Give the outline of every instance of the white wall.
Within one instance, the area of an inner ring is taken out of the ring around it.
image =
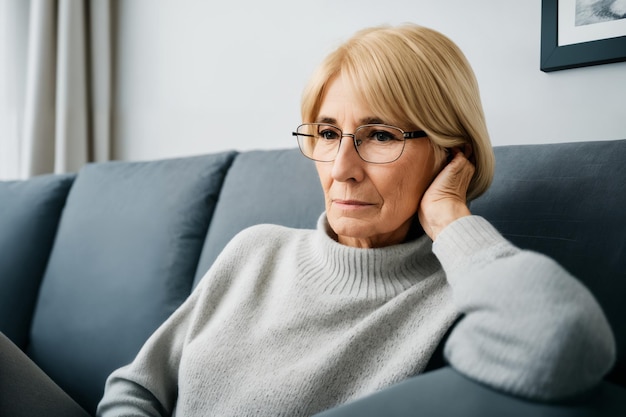
[[[114,129],[114,156],[119,159],[134,160],[179,156],[234,149],[282,148],[296,146],[290,134],[299,122],[299,103],[301,91],[309,75],[325,54],[359,28],[386,23],[394,24],[410,21],[437,29],[450,37],[464,50],[478,77],[493,145],[525,143],[622,139],[626,137],[626,63],[620,63],[547,73],[539,71],[541,0],[320,0],[312,1],[278,0],[247,0],[224,2],[196,0],[133,0],[119,2],[119,51]]]

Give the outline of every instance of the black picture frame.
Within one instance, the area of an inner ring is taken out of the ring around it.
[[[626,35],[618,37],[562,46],[558,46],[558,0],[542,0],[541,29],[541,50],[540,69],[544,72],[549,72],[573,68],[626,61]]]

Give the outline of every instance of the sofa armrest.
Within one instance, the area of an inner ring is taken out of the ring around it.
[[[501,393],[468,379],[449,367],[441,369],[414,377],[365,398],[335,408],[316,415],[316,417],[367,417],[371,416],[404,417],[417,415],[425,417],[443,416],[448,417],[462,416],[467,417],[526,417],[539,416],[543,417],[626,416],[626,389],[609,383],[603,382],[591,391],[571,400],[551,403],[534,402]]]
[[[68,395],[59,387],[33,362],[15,345],[2,333],[0,333],[0,416],[25,417],[39,416],[56,417],[89,417],[88,413],[84,410]]]

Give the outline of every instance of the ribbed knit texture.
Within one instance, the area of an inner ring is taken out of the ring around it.
[[[251,227],[233,239],[187,301],[157,330],[131,364],[114,372],[109,378],[98,416],[143,415],[214,416],[307,416],[376,391],[422,371],[443,335],[460,312],[467,314],[452,333],[445,351],[453,366],[473,378],[505,390],[526,396],[550,397],[583,389],[599,379],[611,364],[614,353],[614,341],[601,311],[587,291],[555,264],[542,256],[521,251],[509,244],[483,219],[471,216],[456,222],[442,232],[434,249],[442,264],[436,258],[427,235],[405,244],[376,249],[360,249],[343,246],[330,238],[325,216],[321,217],[316,232],[266,225]],[[589,319],[570,337],[563,337],[552,326],[571,325],[569,321],[547,317],[555,312],[577,318],[589,313]],[[559,365],[565,358],[585,370],[584,376],[561,382],[561,377],[571,375]],[[558,294],[563,291],[583,306],[578,309]],[[594,349],[580,353],[579,346]],[[579,344],[577,338],[593,339]],[[528,371],[537,360],[543,363]]]

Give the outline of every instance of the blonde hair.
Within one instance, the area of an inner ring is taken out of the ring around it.
[[[468,189],[468,200],[474,199],[486,191],[492,181],[495,161],[486,125],[476,78],[467,60],[459,48],[447,37],[431,29],[411,24],[395,27],[382,26],[361,30],[325,58],[310,80],[304,91],[301,106],[303,123],[314,122],[318,115],[327,85],[335,76],[342,76],[380,118],[405,129],[420,129],[426,131],[439,156],[443,155],[444,149],[471,144],[476,171]]]

